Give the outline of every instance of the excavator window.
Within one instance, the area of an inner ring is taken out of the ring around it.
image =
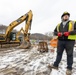
[[[16,33],[15,32],[11,32],[10,35],[10,40],[15,41],[16,39]]]

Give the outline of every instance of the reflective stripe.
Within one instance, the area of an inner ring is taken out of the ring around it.
[[[70,21],[69,23],[69,27],[68,31],[73,31],[74,29],[74,24],[75,22],[74,21]]]
[[[69,34],[68,39],[72,40],[76,40],[76,35],[70,35]]]
[[[57,26],[57,30],[59,33],[59,30],[60,22]]]
[[[73,31],[73,29],[72,22],[69,22],[69,29],[67,30],[72,31]]]
[[[69,24],[69,31],[73,31],[74,29],[74,25],[75,21],[70,21]],[[69,34],[68,39],[75,40],[76,40],[76,35],[70,35]]]

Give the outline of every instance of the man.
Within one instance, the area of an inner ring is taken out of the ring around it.
[[[59,64],[62,58],[63,51],[66,50],[67,58],[67,69],[66,73],[69,74],[73,73],[72,72],[73,56],[73,49],[76,37],[75,34],[76,36],[76,22],[69,20],[70,14],[71,13],[65,12],[64,12],[61,17],[62,22],[61,23],[57,25],[54,31],[54,35],[58,36],[58,40],[57,49],[57,55],[56,60],[53,65],[50,65],[51,69],[52,68],[58,69]]]

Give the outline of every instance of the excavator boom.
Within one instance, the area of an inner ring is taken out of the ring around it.
[[[30,23],[29,25],[31,25],[31,21],[32,21],[32,16],[34,16],[32,15],[32,11],[31,10],[27,13],[11,23],[10,24],[6,30],[5,37],[7,37],[8,38],[12,30],[13,30],[13,28],[20,24],[24,21],[26,20],[26,22],[28,22],[27,24]],[[25,27],[26,29],[25,30],[26,30],[26,32],[28,32],[28,28],[29,26],[26,25],[26,27]],[[28,19],[28,20],[27,20]],[[29,21],[29,22],[28,21]]]
[[[16,36],[16,40],[19,41],[20,41],[19,36],[22,30],[23,34],[25,33],[25,32],[23,28],[21,28],[20,31],[17,32]]]

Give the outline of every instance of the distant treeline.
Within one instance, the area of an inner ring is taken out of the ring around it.
[[[0,33],[4,33],[3,34],[5,33],[8,26],[1,24],[0,25]],[[15,30],[14,28],[13,32],[17,32],[16,28]]]

